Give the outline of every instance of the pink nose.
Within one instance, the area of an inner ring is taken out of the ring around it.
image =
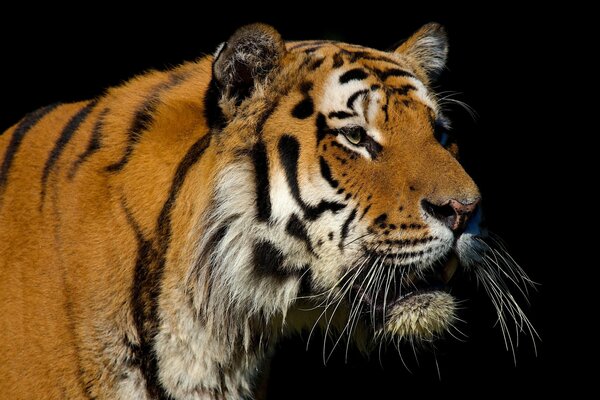
[[[480,197],[473,201],[464,203],[455,199],[451,199],[439,204],[435,204],[427,200],[422,200],[422,206],[425,212],[440,221],[457,234],[459,234],[463,232],[469,219],[474,213],[480,201]]]

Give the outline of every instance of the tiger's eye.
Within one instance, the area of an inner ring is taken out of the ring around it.
[[[359,145],[363,140],[365,135],[365,131],[364,128],[360,127],[352,127],[344,132],[344,135],[347,140],[354,145]]]

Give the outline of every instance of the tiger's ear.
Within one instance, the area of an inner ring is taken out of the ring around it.
[[[445,29],[442,25],[435,23],[429,23],[422,27],[395,50],[395,53],[401,54],[409,57],[416,63],[418,68],[426,75],[427,81],[435,81],[443,70],[446,63],[448,51],[448,41]]]
[[[275,29],[268,25],[262,24],[251,24],[240,28],[224,43],[219,48],[213,62],[213,76],[223,95],[228,99],[233,99],[237,105],[252,93],[256,83],[260,83],[273,69],[277,67],[286,51],[285,44],[280,35]]]

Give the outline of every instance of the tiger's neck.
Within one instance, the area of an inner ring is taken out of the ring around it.
[[[161,74],[153,74],[131,82],[130,86],[143,85],[150,98],[143,99],[142,111],[132,113],[135,119],[151,108],[152,118],[141,136],[135,138],[135,155],[110,183],[129,216],[128,220],[138,238],[138,253],[132,299],[132,312],[135,322],[133,354],[140,354],[139,366],[150,395],[159,398],[169,394],[175,398],[239,398],[250,394],[254,377],[282,331],[283,321],[291,306],[296,302],[314,255],[303,240],[290,240],[289,230],[290,218],[273,209],[271,215],[265,215],[265,202],[269,202],[270,192],[259,183],[260,175],[269,174],[269,165],[276,161],[258,134],[258,126],[276,105],[278,95],[265,93],[253,98],[234,120],[224,123],[231,113],[221,101],[222,114],[217,113],[210,70],[210,58]],[[284,181],[283,171],[279,170],[273,180]],[[281,79],[281,85],[292,86],[293,79]],[[127,87],[127,94],[141,91],[134,87]],[[274,93],[286,93],[289,88],[277,88]],[[110,93],[115,99],[121,98],[117,90]],[[123,139],[115,138],[110,142],[123,143]],[[152,85],[143,79],[155,79]],[[162,199],[152,203],[148,198]]]
[[[136,322],[132,353],[138,355],[141,379],[150,398],[198,399],[237,399],[251,394],[256,376],[281,332],[283,316],[297,295],[299,285],[297,279],[282,283],[279,275],[269,276],[255,266],[257,262],[266,262],[261,245],[267,237],[273,236],[267,225],[257,222],[256,172],[250,156],[234,157],[219,144],[219,131],[210,129],[206,117],[207,101],[213,101],[207,93],[210,77],[185,68],[173,71],[165,82],[172,82],[174,73],[182,82],[163,94],[155,111],[152,125],[136,145],[137,159],[145,159],[155,164],[156,178],[144,180],[145,188],[136,177],[147,173],[147,166],[131,161],[123,170],[124,180],[116,179],[115,186],[129,222],[138,238],[138,256],[132,300],[132,312]],[[167,195],[156,195],[163,198],[161,209],[143,206],[148,203],[139,194],[153,194],[159,186],[169,187]],[[189,100],[189,92],[197,91],[201,103]],[[172,177],[168,185],[159,184],[163,175]],[[202,61],[197,68],[206,71]]]

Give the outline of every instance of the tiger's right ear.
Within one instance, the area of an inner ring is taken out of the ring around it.
[[[237,106],[251,94],[257,83],[261,83],[270,72],[277,67],[286,51],[285,44],[280,35],[275,29],[268,25],[262,24],[251,24],[240,28],[223,44],[218,48],[212,67],[213,76],[223,96],[228,100],[233,100]]]
[[[448,39],[444,27],[436,23],[429,23],[422,27],[394,51],[397,53],[405,55],[411,58],[416,64],[418,68],[417,75],[427,83],[435,81],[443,70],[446,63],[448,51]]]

